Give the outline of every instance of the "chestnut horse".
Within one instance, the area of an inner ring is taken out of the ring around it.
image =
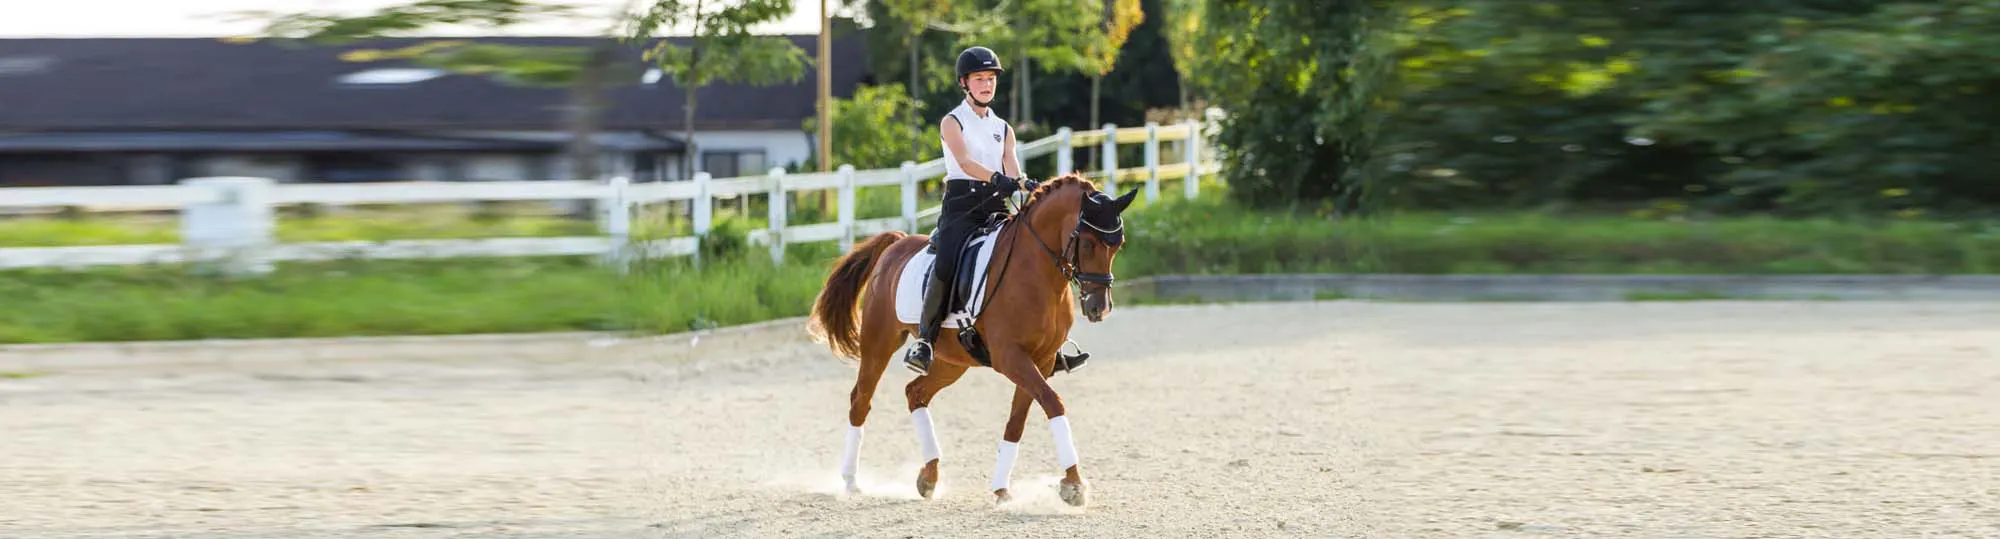
[[[1046,413],[1062,471],[1061,499],[1074,506],[1084,505],[1087,491],[1062,400],[1046,380],[1058,368],[1058,356],[1074,321],[1068,285],[1075,282],[1086,319],[1099,322],[1111,311],[1112,262],[1123,241],[1121,213],[1131,204],[1136,189],[1115,200],[1080,175],[1069,174],[1041,184],[997,234],[983,285],[985,302],[973,323],[994,370],[1016,384],[1011,413],[999,445],[990,489],[1001,503],[1007,501],[1010,476],[1031,401]],[[814,306],[807,328],[816,341],[827,344],[837,356],[858,360],[858,375],[850,397],[846,443],[840,470],[849,492],[858,492],[855,481],[862,431],[879,380],[901,346],[918,331],[915,325],[899,321],[895,308],[899,278],[906,264],[928,246],[928,236],[893,231],[878,234],[860,243],[836,261]],[[940,452],[928,408],[933,397],[979,363],[948,327],[940,329],[929,373],[913,379],[904,389],[925,462],[915,483],[920,496],[929,499],[937,483]]]

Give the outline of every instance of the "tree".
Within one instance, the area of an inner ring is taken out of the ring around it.
[[[832,124],[833,138],[842,142],[834,147],[834,163],[855,165],[859,169],[894,168],[904,161],[926,161],[941,156],[941,149],[934,143],[913,156],[905,149],[904,138],[894,126],[920,104],[906,95],[899,84],[876,86],[861,86],[850,100],[838,100]],[[916,138],[937,140],[939,128],[935,125],[930,125]],[[811,131],[818,121],[816,116],[807,120],[802,127]]]
[[[1036,65],[1048,72],[1087,73],[1096,66],[1087,52],[1102,38],[1105,17],[1103,0],[993,0],[979,3],[996,23],[979,25],[958,36],[958,46],[986,45],[1010,60],[1009,72],[1014,84],[1009,101],[1010,110],[1008,117],[1018,124],[1032,123],[1034,119],[1020,113],[1034,110],[1029,90]]]
[[[754,35],[749,31],[752,26],[782,19],[792,12],[791,0],[650,0],[650,5],[625,32],[628,39],[635,41],[655,41],[644,53],[647,60],[655,63],[685,91],[684,128],[688,159],[683,160],[684,177],[692,177],[697,146],[693,136],[698,89],[715,82],[765,85],[799,81],[811,63],[805,52],[783,36]],[[685,45],[658,37],[676,28],[688,32]]]
[[[909,137],[911,146],[910,155],[917,156],[924,154],[924,138],[920,136],[927,122],[920,117],[921,107],[915,105],[922,102],[919,92],[927,86],[918,78],[921,71],[921,45],[926,31],[934,29],[950,32],[960,32],[967,26],[967,22],[950,20],[961,11],[954,11],[955,0],[875,0],[891,20],[885,22],[906,29],[900,33],[902,47],[907,53],[908,98],[913,106],[907,107]],[[837,112],[835,118],[842,117]]]
[[[615,81],[635,78],[617,70],[613,61],[617,43],[608,36],[591,47],[523,46],[444,39],[427,41],[393,50],[358,49],[342,55],[345,60],[359,62],[404,60],[461,74],[489,76],[502,83],[565,88],[571,89],[566,123],[572,136],[566,152],[573,178],[594,179],[600,176],[599,155],[594,139],[599,126],[607,90]],[[248,19],[265,21],[261,35],[322,44],[342,44],[411,36],[445,27],[465,25],[501,28],[544,18],[577,16],[574,6],[534,0],[415,0],[358,15],[345,15],[323,12],[282,13],[266,11],[243,12]]]
[[[1091,104],[1090,122],[1093,127],[1099,125],[1099,113],[1102,79],[1111,72],[1117,64],[1119,53],[1133,29],[1146,19],[1139,0],[1103,0],[1105,14],[1100,31],[1088,35],[1086,51],[1088,68],[1092,83],[1090,96]]]
[[[1162,33],[1167,41],[1174,68],[1180,80],[1180,103],[1183,108],[1187,106],[1189,101],[1188,90],[1191,85],[1192,66],[1196,60],[1196,37],[1202,26],[1202,10],[1206,4],[1205,0],[1160,0],[1165,4],[1164,9],[1165,29]]]
[[[1227,109],[1217,137],[1233,197],[1253,205],[1271,207],[1317,202],[1334,211],[1365,210],[1364,199],[1375,194],[1364,173],[1378,112],[1373,107],[1388,65],[1375,39],[1393,18],[1387,0],[1290,0],[1286,1],[1206,0],[1196,46],[1202,52],[1190,66],[1207,93]]]

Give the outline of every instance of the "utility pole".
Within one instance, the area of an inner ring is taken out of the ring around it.
[[[818,38],[818,122],[818,163],[820,172],[831,172],[830,138],[831,124],[830,78],[831,60],[830,49],[831,19],[826,0],[820,0],[820,32]]]

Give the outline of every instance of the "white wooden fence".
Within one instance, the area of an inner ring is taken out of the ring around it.
[[[278,183],[265,178],[227,177],[187,179],[177,185],[141,186],[0,188],[0,208],[32,208],[137,205],[164,205],[180,207],[180,244],[0,248],[0,269],[194,263],[216,264],[225,271],[243,273],[267,272],[274,262],[351,258],[424,258],[600,255],[617,262],[637,256],[684,256],[698,253],[701,238],[711,229],[716,198],[769,193],[769,228],[749,232],[749,242],[768,247],[774,260],[782,261],[788,243],[839,241],[844,250],[858,238],[889,230],[915,231],[935,219],[936,207],[919,212],[918,181],[943,175],[943,160],[923,163],[906,162],[896,169],[857,170],[848,165],[829,173],[789,174],[778,167],[761,176],[714,178],[699,172],[692,181],[630,183],[622,177],[604,181],[418,182],[347,184]],[[275,238],[276,207],[291,204],[401,204],[486,201],[600,200],[600,236],[280,243]],[[1100,147],[1101,165],[1087,173],[1108,191],[1115,191],[1120,182],[1144,181],[1146,201],[1158,200],[1160,180],[1186,178],[1184,195],[1192,199],[1199,192],[1199,175],[1216,172],[1216,164],[1201,153],[1205,123],[1189,123],[1078,131],[1065,128],[1048,137],[1023,144],[1016,150],[1023,161],[1055,153],[1055,171],[1075,171],[1074,149]],[[646,205],[678,200],[694,200],[691,236],[634,241],[631,210]],[[839,219],[830,223],[787,226],[786,193],[837,189]],[[855,189],[873,186],[901,186],[901,217],[856,220]],[[1116,149],[1125,144],[1145,144],[1141,166],[1120,169]],[[1161,142],[1187,140],[1180,158],[1162,164]]]

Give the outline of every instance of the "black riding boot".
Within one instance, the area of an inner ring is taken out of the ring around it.
[[[926,294],[918,329],[918,342],[911,347],[905,358],[906,367],[920,375],[927,375],[933,359],[933,348],[945,314],[946,299],[951,292],[948,280],[933,274]]]

